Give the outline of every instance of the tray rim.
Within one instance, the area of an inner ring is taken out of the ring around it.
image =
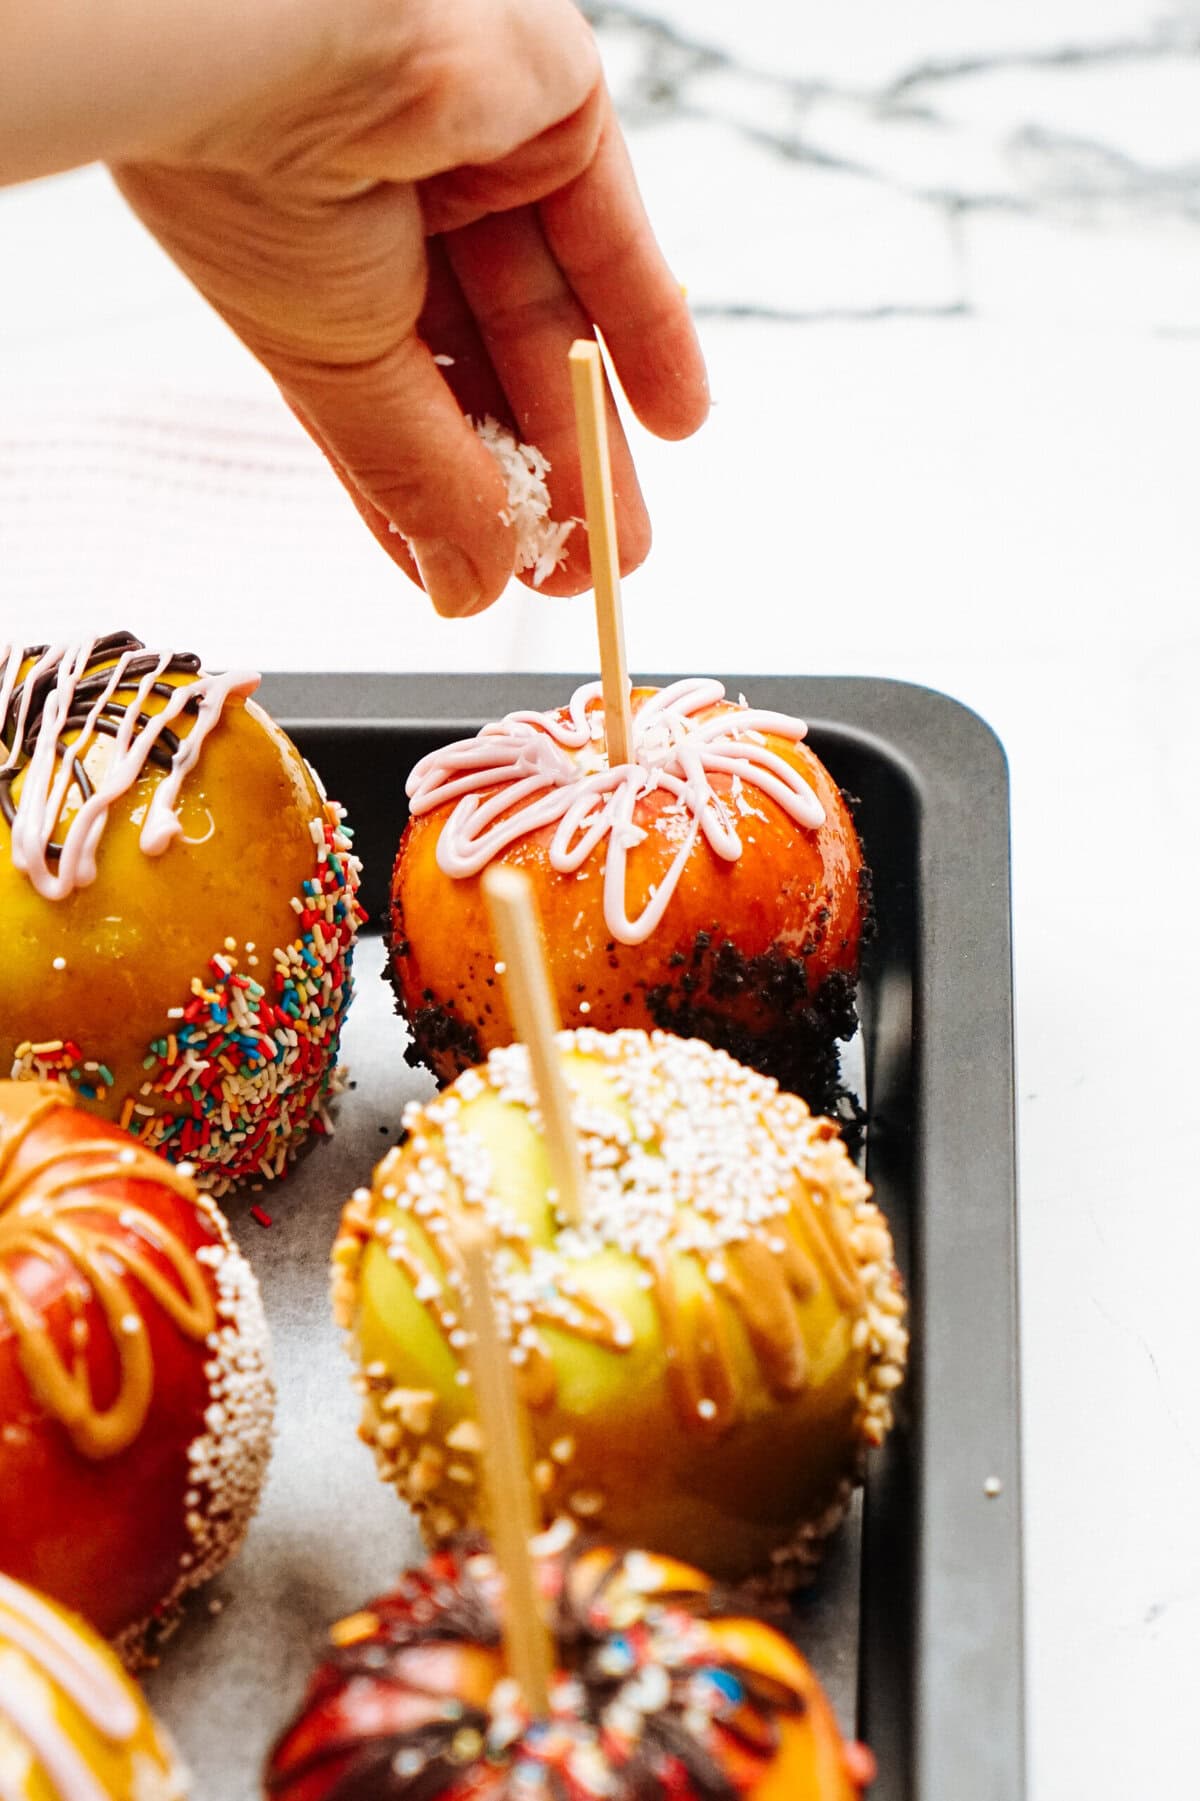
[[[911,1793],[921,1801],[1020,1801],[1026,1792],[1012,949],[1007,761],[998,737],[977,713],[936,689],[874,676],[742,675],[720,677],[731,694],[753,690],[755,702],[802,714],[814,730],[847,736],[890,761],[913,791],[918,823],[913,1059],[920,1314],[915,1320],[919,1397],[912,1428],[919,1468],[938,1477],[922,1484],[916,1547]],[[275,672],[264,676],[264,699],[285,730],[384,728],[469,734],[481,721],[518,707],[551,707],[594,675],[559,673],[401,673]],[[969,1257],[971,1283],[952,1280],[964,1257]],[[638,680],[661,686],[676,676],[647,676]],[[995,1497],[983,1490],[990,1476],[1002,1483]]]

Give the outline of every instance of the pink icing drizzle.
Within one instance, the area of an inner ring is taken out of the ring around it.
[[[25,1654],[66,1695],[98,1732],[114,1744],[128,1743],[137,1731],[139,1715],[131,1695],[63,1619],[22,1586],[0,1575],[0,1644],[6,1641]],[[22,1695],[6,1689],[0,1696],[0,1713],[27,1742],[63,1801],[105,1801],[105,1792],[54,1720]]]
[[[144,772],[154,745],[190,703],[199,703],[192,726],[151,798],[138,841],[145,855],[160,856],[182,829],[175,811],[180,790],[231,695],[248,696],[259,686],[260,676],[246,672],[199,676],[176,687],[160,712],[139,725],[139,716],[154,686],[167,669],[173,653],[163,652],[154,668],[138,680],[113,739],[110,761],[92,795],[73,813],[54,870],[48,851],[75,769],[96,737],[96,722],[122,686],[133,651],[118,657],[66,756],[60,756],[58,745],[79,683],[96,641],[47,648],[25,681],[12,750],[0,773],[10,772],[17,764],[36,676],[56,668],[55,682],[45,699],[32,753],[23,771],[21,798],[12,823],[12,861],[46,900],[58,901],[95,881],[97,851],[113,804],[131,789]],[[16,683],[22,655],[15,645],[0,645],[0,720],[4,717]]]
[[[677,682],[650,697],[633,715],[634,762],[610,768],[603,755],[603,713],[588,708],[602,693],[599,682],[580,687],[560,715],[520,711],[485,726],[475,738],[457,741],[426,756],[413,769],[407,783],[411,814],[417,818],[449,802],[457,802],[440,835],[436,853],[439,868],[454,879],[474,875],[520,838],[554,824],[550,865],[564,875],[579,869],[600,841],[607,840],[604,874],[604,917],[610,935],[628,945],[643,943],[658,927],[699,833],[722,860],[737,861],[744,847],[728,805],[714,790],[711,777],[717,772],[760,789],[800,826],[817,829],[825,820],[824,808],[803,776],[762,741],[765,733],[800,742],[808,727],[796,718],[739,704],[706,718],[699,717],[724,699],[724,686],[715,680],[694,678]],[[637,801],[657,788],[673,795],[689,816],[689,828],[667,872],[636,920],[628,917],[627,855],[647,834],[635,821]]]

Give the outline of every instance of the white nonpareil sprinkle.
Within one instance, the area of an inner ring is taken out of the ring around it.
[[[571,1112],[585,1173],[580,1219],[557,1227],[551,1243],[539,1243],[498,1185],[494,1148],[465,1115],[465,1089],[524,1110],[534,1134],[543,1130],[527,1049],[518,1043],[491,1051],[486,1062],[426,1105],[406,1110],[407,1145],[388,1153],[369,1192],[360,1190],[346,1211],[334,1256],[334,1301],[338,1322],[353,1335],[361,1297],[362,1257],[373,1242],[395,1258],[453,1354],[466,1347],[456,1311],[457,1241],[463,1215],[474,1213],[486,1233],[498,1332],[518,1370],[556,1361],[547,1332],[592,1337],[601,1321],[603,1342],[617,1352],[635,1343],[634,1326],[607,1292],[598,1308],[587,1265],[617,1255],[635,1260],[630,1275],[639,1292],[654,1291],[655,1271],[679,1256],[694,1256],[709,1284],[740,1305],[739,1247],[756,1242],[774,1257],[787,1258],[795,1229],[805,1244],[827,1218],[856,1268],[859,1297],[849,1308],[857,1409],[847,1453],[853,1459],[884,1440],[906,1357],[905,1303],[885,1222],[831,1122],[812,1116],[803,1102],[706,1043],[628,1029],[607,1035],[583,1026],[556,1038],[568,1061]],[[453,1494],[448,1470],[430,1460],[446,1421],[393,1433],[384,1397],[398,1376],[392,1364],[366,1363],[362,1435],[375,1449],[381,1472],[431,1522],[441,1506],[460,1524],[471,1466]],[[582,1479],[572,1437],[539,1444],[538,1492],[585,1521],[603,1518],[606,1496],[586,1479],[567,1491],[568,1471]],[[806,1522],[798,1548],[784,1547],[788,1560],[804,1559],[845,1510],[849,1480],[817,1522]],[[692,1401],[688,1425],[719,1426],[724,1407],[703,1390]],[[415,1258],[409,1219],[429,1243],[437,1271]],[[812,1227],[791,1217],[801,1195],[814,1216]],[[595,1064],[597,1081],[578,1081],[577,1060]],[[827,1258],[815,1242],[810,1247],[821,1269]],[[459,1367],[454,1382],[468,1386],[468,1370]]]
[[[259,1500],[273,1441],[275,1389],[271,1374],[268,1330],[256,1280],[213,1200],[201,1192],[194,1200],[215,1240],[194,1250],[195,1262],[211,1273],[218,1325],[205,1341],[209,1355],[203,1366],[208,1398],[197,1433],[187,1449],[187,1484],[181,1503],[190,1548],[180,1556],[175,1582],[149,1621],[136,1622],[121,1635],[116,1647],[127,1662],[140,1662],[151,1624],[159,1633],[171,1630],[184,1592],[208,1580],[232,1557],[240,1545]]]

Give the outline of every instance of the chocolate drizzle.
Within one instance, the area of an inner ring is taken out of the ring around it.
[[[112,807],[128,794],[152,763],[160,775],[141,822],[138,844],[145,855],[160,856],[183,829],[176,812],[181,788],[231,697],[253,694],[261,678],[248,672],[205,675],[193,655],[149,651],[131,634],[119,633],[100,639],[23,651],[11,643],[0,646],[0,812],[10,828],[12,862],[44,899],[58,902],[96,879],[98,850]],[[99,735],[112,740],[112,750],[95,785],[84,764]],[[63,815],[73,789],[78,797],[66,823]],[[189,714],[187,733],[180,735],[171,728]],[[147,709],[153,696],[161,705]]]
[[[677,1801],[733,1801],[739,1791],[721,1755],[732,1741],[745,1754],[770,1760],[779,1746],[778,1715],[802,1715],[807,1704],[800,1689],[728,1657],[705,1621],[762,1616],[729,1591],[702,1586],[662,1589],[638,1581],[639,1553],[617,1553],[577,1537],[553,1567],[553,1624],[558,1666],[550,1720],[530,1721],[499,1684],[486,1708],[422,1683],[417,1657],[436,1643],[499,1647],[495,1567],[478,1538],[459,1538],[423,1569],[406,1574],[396,1591],[334,1629],[354,1634],[353,1642],[337,1645],[312,1680],[303,1713],[274,1748],[266,1775],[266,1794],[282,1797],[326,1769],[331,1777],[321,1801],[428,1801],[457,1789],[518,1801],[542,1795],[582,1801],[653,1801],[669,1795]],[[428,1702],[429,1716],[395,1730],[379,1724],[388,1712],[386,1691],[373,1703],[371,1687]],[[330,1736],[320,1741],[310,1725],[319,1712],[336,1723]],[[370,1727],[354,1731],[356,1698]]]
[[[7,756],[0,768],[0,812],[11,826],[17,812],[11,791],[21,769],[32,755],[43,722],[47,700],[57,684],[64,659],[62,651],[43,667],[50,647],[43,645],[0,653],[0,695],[5,704],[0,712],[0,744]],[[80,759],[73,755],[65,739],[85,727],[90,710],[107,687],[113,662],[127,656],[122,685],[134,686],[161,665],[160,655],[146,650],[141,641],[127,632],[115,632],[93,642],[84,671],[74,687],[70,708],[59,729],[56,748],[60,758],[72,757],[72,780],[84,802],[95,792]],[[128,711],[128,703],[116,696],[105,702],[91,726],[94,732],[115,737]],[[169,770],[180,748],[180,738],[166,727],[148,751],[148,760],[163,770]],[[160,676],[198,676],[202,665],[194,653],[172,653]],[[168,699],[175,684],[158,678],[148,692]],[[28,661],[33,666],[25,679],[7,680],[11,660],[15,673]],[[184,711],[195,715],[201,702],[199,693],[183,703]],[[56,861],[62,854],[62,846],[51,841],[45,854]],[[141,732],[149,723],[150,716],[139,710],[136,729]]]

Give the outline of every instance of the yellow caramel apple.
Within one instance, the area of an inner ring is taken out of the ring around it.
[[[192,1161],[200,1180],[219,1192],[235,1179],[276,1175],[314,1123],[320,1130],[350,984],[358,870],[342,821],[297,749],[249,696],[259,679],[253,675],[206,676],[194,657],[149,651],[124,633],[104,640],[41,651],[0,646],[0,919],[4,920],[5,956],[0,962],[0,1074],[66,1081],[78,1103],[114,1119],[172,1158]]]
[[[524,1046],[500,1048],[428,1106],[406,1111],[406,1137],[348,1204],[334,1255],[335,1307],[360,1367],[364,1437],[374,1446],[381,1471],[416,1508],[433,1543],[486,1516],[478,1478],[479,1427],[463,1357],[461,1229],[469,1222],[485,1231],[500,1328],[509,1345],[533,1440],[534,1480],[545,1520],[564,1512],[621,1541],[679,1555],[728,1580],[774,1569],[782,1582],[798,1574],[842,1513],[868,1446],[883,1439],[905,1356],[904,1306],[886,1225],[832,1123],[709,1045],[630,1029],[607,1035],[586,1028],[558,1037],[586,1174],[580,1221],[568,1222],[558,1211]]]
[[[0,1575],[0,1792],[16,1801],[184,1801],[185,1784],[170,1743],[155,1722],[140,1692],[102,1641],[80,1619],[21,1584]]]

